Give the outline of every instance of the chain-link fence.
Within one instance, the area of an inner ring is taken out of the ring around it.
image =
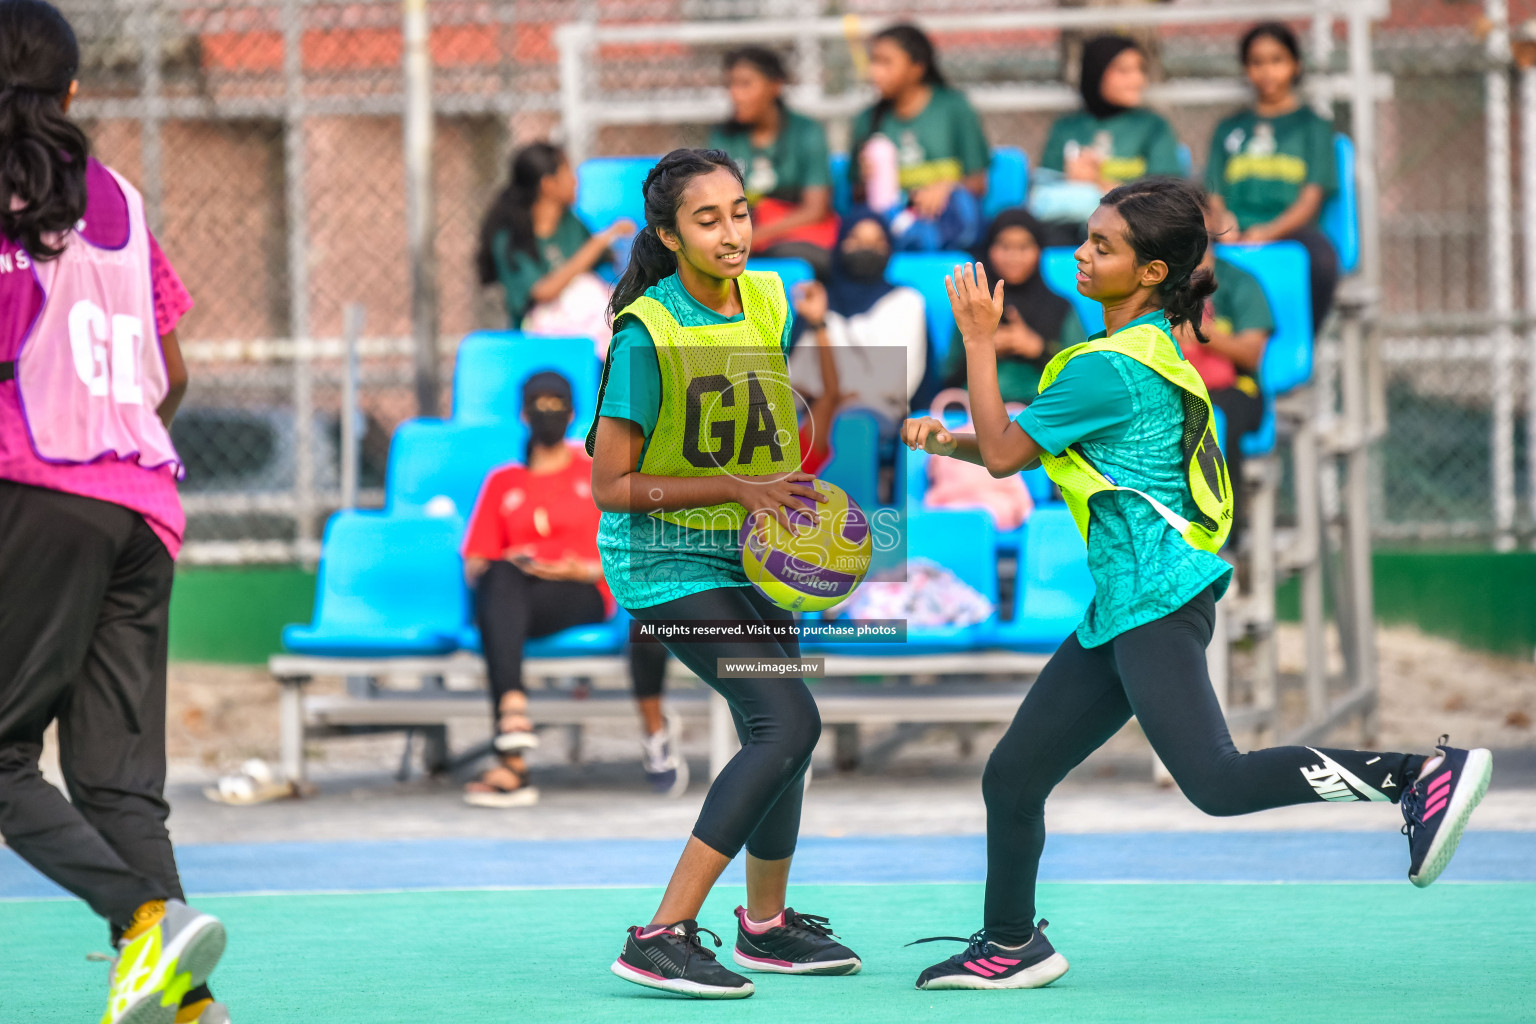
[[[312,558],[323,515],[341,502],[343,308],[355,302],[366,310],[360,350],[361,501],[378,504],[392,429],[419,410],[408,216],[406,10],[422,0],[59,0],[83,40],[80,115],[101,157],[141,185],[158,238],[198,303],[180,331],[193,383],[174,435],[188,465],[189,558]],[[543,137],[562,138],[577,155],[652,153],[703,141],[708,124],[726,111],[718,64],[734,24],[749,36],[768,19],[791,24],[841,16],[840,31],[761,37],[785,55],[795,80],[788,100],[827,122],[834,150],[846,147],[850,117],[871,98],[861,79],[863,36],[895,16],[930,23],[950,80],[971,92],[992,143],[1019,146],[1037,159],[1053,116],[1076,103],[1070,83],[1083,30],[992,26],[980,18],[1056,8],[1045,0],[430,0],[432,250],[436,274],[416,279],[416,311],[436,309],[441,407],[457,340],[475,327],[504,325],[500,301],[480,288],[472,266],[479,217],[504,176],[511,147]],[[1514,188],[1525,113],[1536,121],[1536,81],[1516,69],[1536,1],[1393,0],[1374,24],[1382,265],[1378,322],[1388,383],[1389,432],[1380,449],[1377,528],[1382,536],[1510,536],[1531,525],[1526,414],[1535,366],[1524,303],[1536,298],[1520,281],[1536,264],[1520,255],[1535,239],[1515,229],[1536,188]],[[1132,29],[1153,54],[1153,104],[1168,115],[1200,174],[1215,121],[1246,99],[1235,47],[1245,23],[1177,19],[1199,3],[1158,4],[1172,23]],[[1300,21],[1314,98],[1349,130],[1344,23]],[[713,26],[696,41],[671,28],[629,42],[581,34],[627,23]],[[1229,6],[1254,20],[1303,5],[1279,1]]]

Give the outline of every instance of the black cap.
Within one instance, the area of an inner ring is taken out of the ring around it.
[[[573,407],[572,391],[569,381],[559,373],[552,371],[540,371],[529,376],[524,382],[522,390],[523,405],[530,405],[536,396],[545,395],[556,396],[563,400],[567,407]]]

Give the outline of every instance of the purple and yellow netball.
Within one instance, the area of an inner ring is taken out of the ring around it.
[[[811,485],[829,499],[823,503],[800,498],[804,507],[790,510],[789,517],[796,531],[787,530],[776,518],[763,514],[741,527],[743,569],[749,582],[774,604],[791,611],[821,611],[844,601],[868,573],[872,555],[872,540],[868,521],[860,507],[838,486],[817,478]]]

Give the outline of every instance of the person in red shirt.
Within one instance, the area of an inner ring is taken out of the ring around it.
[[[494,470],[482,485],[463,545],[466,575],[475,591],[476,617],[481,633],[495,717],[495,746],[502,762],[466,786],[465,799],[471,805],[493,807],[529,806],[538,800],[537,790],[529,785],[523,752],[539,744],[528,715],[522,668],[525,641],[579,625],[606,621],[617,609],[603,576],[596,541],[600,512],[591,498],[591,459],[564,440],[574,412],[569,382],[556,372],[541,372],[530,376],[523,386],[523,418],[531,429],[526,460]],[[660,702],[666,654],[661,644],[631,645],[631,674],[646,734],[646,768],[655,788],[672,796],[687,787],[686,767],[667,729]]]

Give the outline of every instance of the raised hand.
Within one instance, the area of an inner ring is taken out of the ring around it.
[[[985,341],[990,344],[1003,314],[1003,282],[999,281],[990,293],[984,268],[978,262],[957,265],[952,275],[946,278],[946,287],[956,324],[963,340],[967,343]]]

